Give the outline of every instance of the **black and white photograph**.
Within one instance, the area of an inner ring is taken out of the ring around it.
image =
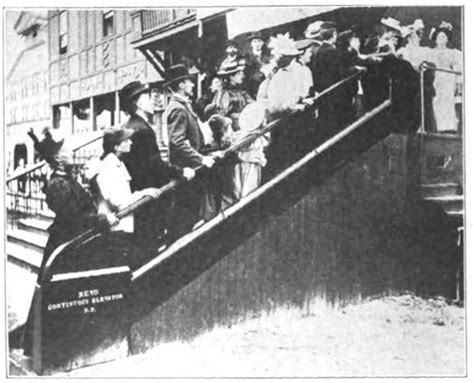
[[[466,23],[470,23],[464,4],[341,3],[247,4],[188,2],[133,3],[15,4],[3,5],[3,32],[4,326],[5,378],[382,378],[468,378],[467,262],[466,185],[466,94]]]

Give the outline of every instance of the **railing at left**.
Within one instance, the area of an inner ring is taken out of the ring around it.
[[[7,223],[9,228],[16,228],[19,220],[25,217],[32,217],[44,215],[49,216],[51,215],[46,204],[43,188],[48,177],[50,170],[46,161],[41,161],[24,168],[7,177],[6,182],[6,197]],[[73,174],[80,183],[85,183],[85,166],[88,161],[100,154],[100,140],[102,137],[102,132],[90,137],[83,139],[80,143],[72,147],[73,157]]]

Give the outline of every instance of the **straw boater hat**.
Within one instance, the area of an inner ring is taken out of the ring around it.
[[[397,34],[401,34],[401,29],[402,27],[399,21],[391,17],[387,17],[389,18],[382,18],[380,22],[391,30],[397,33]]]
[[[319,20],[310,24],[306,29],[304,35],[306,39],[320,39],[321,37],[322,32],[323,32],[330,29],[337,29],[337,24],[333,22],[329,21],[323,21]]]
[[[306,49],[312,45],[319,44],[319,41],[318,41],[314,39],[300,39],[302,40],[298,40],[295,42],[296,50],[297,48],[300,52],[301,53]]]
[[[403,26],[401,29],[401,34],[403,38],[404,38],[412,34],[413,33],[423,29],[425,28],[423,21],[420,19],[416,19],[413,24],[407,26]]]
[[[320,37],[321,29],[321,27],[324,22],[325,21],[316,21],[312,23],[306,28],[304,35],[306,39],[313,39],[318,38]]]
[[[187,79],[192,79],[196,76],[188,70],[185,65],[181,64],[177,64],[168,68],[166,72],[166,76],[167,80],[164,84],[164,86],[168,86],[177,82],[179,82],[183,81]]]

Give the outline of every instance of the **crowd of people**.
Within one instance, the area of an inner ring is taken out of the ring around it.
[[[123,126],[109,128],[103,134],[103,150],[100,165],[90,177],[90,189],[96,197],[97,211],[113,230],[129,232],[141,242],[155,246],[158,238],[169,244],[192,229],[201,220],[207,221],[257,188],[262,183],[262,173],[267,163],[278,164],[281,158],[291,157],[294,151],[286,136],[302,133],[292,126],[278,133],[262,135],[222,160],[228,148],[263,125],[292,113],[311,109],[310,119],[318,121],[318,128],[328,137],[367,111],[364,76],[355,77],[333,90],[327,102],[313,105],[316,96],[349,76],[379,63],[384,57],[393,56],[410,63],[416,72],[423,67],[462,72],[462,56],[460,51],[448,47],[452,34],[452,25],[444,21],[429,33],[435,48],[419,46],[425,27],[420,18],[406,27],[391,17],[380,20],[384,31],[377,36],[363,40],[356,29],[339,32],[336,23],[325,21],[312,22],[306,29],[302,38],[295,40],[286,33],[271,37],[267,43],[259,31],[249,36],[250,54],[240,55],[236,40],[229,40],[226,45],[226,55],[213,74],[208,74],[209,94],[204,93],[192,106],[196,77],[183,63],[168,68],[165,87],[172,92],[165,114],[169,138],[170,162],[162,160],[150,118],[155,110],[149,87],[137,81],[128,84],[120,91],[121,107],[130,117]],[[45,187],[48,204],[59,220],[80,215],[72,204],[81,205],[81,195],[75,187],[57,190],[57,178],[73,181],[67,164],[71,157],[61,152],[61,143],[53,143],[48,135],[42,142],[32,135],[37,151],[53,168],[53,174]],[[461,76],[441,71],[432,71],[432,116],[438,131],[456,131],[457,119],[455,105],[461,91]],[[159,201],[118,222],[114,214],[142,196],[150,196]],[[188,180],[170,197],[157,199],[160,188],[174,178]],[[212,169],[218,161],[223,163],[218,169],[194,179],[197,168]],[[57,224],[68,227],[68,234],[59,238],[63,242],[79,231],[70,229],[74,224]],[[309,142],[310,122],[303,124]],[[50,241],[58,243],[52,234]]]
[[[130,117],[122,126],[105,129],[103,137],[103,152],[99,164],[89,176],[89,193],[75,180],[72,170],[72,153],[64,149],[63,142],[56,142],[47,133],[41,142],[30,132],[39,155],[50,164],[52,172],[44,186],[48,206],[56,215],[49,233],[41,270],[56,247],[80,234],[83,230],[95,224],[107,231],[126,233],[132,241],[154,254],[163,243],[169,245],[188,232],[199,222],[209,220],[259,187],[267,170],[281,168],[282,159],[289,161],[297,152],[287,137],[302,134],[304,138],[298,142],[312,147],[312,127],[315,120],[321,137],[328,137],[366,112],[370,106],[363,76],[354,77],[333,90],[327,102],[314,105],[317,95],[355,73],[364,73],[364,68],[376,65],[388,55],[410,63],[414,71],[420,71],[422,66],[458,72],[462,70],[462,56],[460,51],[448,47],[452,34],[452,25],[444,22],[429,33],[435,48],[419,46],[424,28],[422,20],[415,20],[411,25],[403,26],[393,18],[381,19],[383,34],[362,40],[355,29],[339,32],[335,22],[317,21],[310,24],[301,39],[293,40],[288,33],[271,37],[266,45],[261,33],[252,34],[249,39],[251,53],[240,56],[235,39],[227,41],[226,56],[213,74],[208,74],[209,90],[192,106],[196,77],[182,64],[169,67],[165,87],[172,92],[165,114],[169,140],[169,161],[162,160],[155,131],[150,123],[155,108],[149,87],[137,81],[127,84],[120,92],[121,107]],[[434,125],[429,127],[440,131],[456,130],[457,119],[455,105],[462,90],[460,77],[447,72],[432,71],[431,96]],[[295,116],[292,125],[258,137],[233,151],[227,149],[268,123],[291,114]],[[146,195],[152,199],[145,207],[119,220],[115,213]],[[172,194],[160,197],[161,187],[173,180],[186,180]],[[31,328],[28,324],[24,350],[31,353]],[[202,176],[196,177],[196,171],[203,171]]]

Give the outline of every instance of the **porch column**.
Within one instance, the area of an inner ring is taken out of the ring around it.
[[[121,121],[120,120],[120,102],[119,91],[115,91],[115,101],[114,120],[114,125],[119,125]]]
[[[92,131],[95,131],[96,129],[96,113],[95,108],[94,97],[90,97],[90,101],[91,119],[91,125]]]
[[[74,119],[74,115],[73,102],[70,102],[69,105],[71,116],[71,135],[74,135],[75,133]]]

